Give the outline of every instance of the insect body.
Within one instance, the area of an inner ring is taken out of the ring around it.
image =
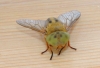
[[[45,53],[49,48],[52,54],[50,58],[51,61],[53,56],[53,52],[51,48],[52,47],[53,47],[57,49],[61,49],[60,50],[58,54],[59,56],[61,52],[65,47],[67,45],[71,48],[75,50],[77,50],[75,48],[71,47],[69,43],[69,37],[70,39],[69,34],[68,32],[70,28],[73,24],[80,16],[81,15],[80,12],[79,12],[75,10],[73,11],[71,11],[67,13],[62,14],[57,18],[52,17],[47,19],[46,21],[40,20],[35,20],[23,19],[17,20],[17,23],[21,25],[35,30],[39,32],[40,32],[46,36],[44,37],[46,42],[47,48],[46,50],[42,52],[42,54]]]
[[[66,31],[66,27],[65,29],[66,26],[61,23],[58,19],[54,18],[48,18],[47,21],[49,20],[50,22],[47,26],[46,30],[47,30],[46,40],[48,43],[49,44],[52,46],[54,46],[58,47],[59,45],[63,45],[67,43],[65,42],[67,42],[69,38],[69,35]]]

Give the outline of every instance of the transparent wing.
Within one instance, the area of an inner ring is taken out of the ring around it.
[[[59,17],[58,15],[58,19],[65,25],[67,25],[67,32],[69,29],[75,22],[81,15],[82,14],[78,11],[76,10],[75,10],[68,12],[60,15]]]
[[[44,31],[43,31],[46,26],[45,25],[46,22],[42,20],[36,20],[24,19],[20,19],[16,21],[19,25],[29,28],[30,28],[39,32],[44,33]]]

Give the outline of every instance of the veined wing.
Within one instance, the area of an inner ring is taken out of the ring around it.
[[[20,19],[16,21],[19,25],[29,28],[30,28],[39,32],[43,33],[43,35],[45,31],[44,30],[46,26],[45,25],[46,22],[42,20],[36,20],[24,19]]]
[[[69,30],[71,26],[76,22],[74,21],[78,21],[77,20],[81,15],[81,13],[79,11],[75,10],[71,11],[66,13],[64,13],[59,16],[58,17],[59,20],[65,25],[67,25],[67,32]]]

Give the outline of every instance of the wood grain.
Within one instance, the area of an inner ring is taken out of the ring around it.
[[[0,68],[40,68],[42,67],[47,68],[100,68],[100,0],[0,0]],[[49,51],[43,55],[39,54],[46,49],[46,47],[45,43],[38,32],[32,31],[31,29],[25,28],[17,24],[16,21],[18,19],[26,18],[31,19],[38,19],[45,20],[49,17],[56,17],[60,14],[70,11],[72,10],[77,10],[81,12],[81,16],[80,18],[73,27],[72,31],[70,35],[71,36],[70,40],[71,42],[71,46],[77,48],[77,51],[75,51],[69,48],[66,50],[59,56],[55,53],[52,61],[49,60],[50,56],[51,55]]]

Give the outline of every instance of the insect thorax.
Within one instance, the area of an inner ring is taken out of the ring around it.
[[[47,33],[47,35],[48,35],[54,32],[58,31],[62,31],[66,32],[66,28],[65,27],[62,23],[58,22],[56,23],[52,23],[48,24],[46,29]]]

